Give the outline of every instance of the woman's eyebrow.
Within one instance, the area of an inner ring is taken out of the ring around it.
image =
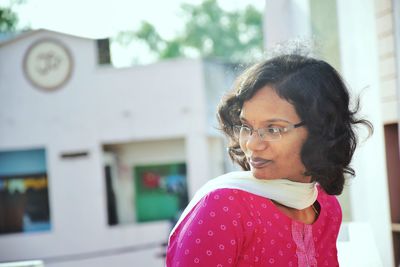
[[[290,121],[280,118],[273,118],[269,119],[261,122],[263,123],[278,122],[282,122],[291,123]],[[247,122],[248,122],[247,119],[241,116],[239,117],[240,121]]]

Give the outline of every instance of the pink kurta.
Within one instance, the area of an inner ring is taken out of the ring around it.
[[[234,189],[218,189],[206,195],[199,202],[190,212],[171,236],[167,250],[166,267],[189,267],[193,266],[216,267],[225,267],[229,266],[242,267],[258,267],[273,266],[277,267],[290,266],[309,267],[320,266],[338,266],[336,242],[342,217],[341,209],[336,197],[328,195],[319,187],[318,201],[321,207],[320,216],[311,226],[291,219],[283,213],[268,199],[245,191]]]

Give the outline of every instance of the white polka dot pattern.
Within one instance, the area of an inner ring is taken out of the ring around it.
[[[292,220],[284,214],[268,199],[237,189],[219,189],[212,192],[203,198],[186,217],[171,236],[168,245],[166,267],[193,266],[209,267],[213,266],[232,267],[240,267],[291,266],[295,267],[314,266],[338,266],[336,244],[336,240],[341,220],[341,209],[335,197],[328,195],[319,188],[318,201],[321,207],[320,216],[314,224],[306,225]],[[310,257],[311,261],[304,260]]]

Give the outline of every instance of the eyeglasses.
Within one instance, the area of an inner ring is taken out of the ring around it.
[[[276,141],[281,139],[282,137],[282,133],[285,133],[302,126],[306,124],[303,122],[299,122],[301,123],[294,124],[290,124],[290,123],[286,126],[285,127],[277,126],[268,127],[264,128],[254,129],[248,126],[244,125],[237,125],[233,126],[233,130],[235,137],[242,141],[248,140],[250,136],[252,136],[253,132],[257,132],[258,135],[262,141]]]

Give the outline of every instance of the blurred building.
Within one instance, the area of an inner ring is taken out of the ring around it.
[[[356,177],[349,183],[340,199],[343,208],[345,225],[351,225],[349,229],[340,230],[350,235],[344,242],[339,242],[339,256],[342,266],[399,266],[400,256],[400,201],[399,136],[398,127],[400,106],[399,102],[400,82],[399,77],[400,55],[400,4],[398,0],[355,1],[333,0],[322,1],[314,0],[287,0],[281,1],[267,0],[265,12],[265,43],[267,50],[279,43],[295,38],[317,40],[317,54],[328,61],[341,73],[351,90],[352,95],[361,97],[361,113],[372,122],[375,128],[374,135],[365,142],[363,141],[366,134],[360,130],[360,147],[356,152],[352,164],[356,172]],[[357,224],[364,233],[351,243],[351,228],[357,233]],[[374,258],[375,250],[379,252],[378,259]]]
[[[144,66],[116,69],[111,66],[107,40],[92,40],[44,30],[36,30],[0,42],[0,261],[43,259],[46,266],[163,266],[164,246],[174,219],[196,189],[211,177],[219,175],[230,168],[226,161],[223,141],[217,129],[215,110],[220,97],[230,86],[236,71],[235,66],[214,61],[181,59]]]
[[[224,91],[229,88],[237,70],[235,66],[212,61],[198,60],[177,60],[123,69],[111,68],[108,40],[92,40],[43,30],[38,30],[0,42],[0,261],[43,259],[46,266],[163,266],[163,246],[175,216],[197,189],[207,180],[232,168],[225,156],[224,142],[216,129],[215,108]],[[355,96],[361,95],[362,114],[374,123],[375,134],[363,143],[365,133],[361,131],[361,145],[356,153],[352,164],[357,174],[341,196],[345,224],[342,228],[339,246],[340,266],[399,266],[400,249],[399,114],[400,21],[400,1],[324,0],[266,0],[265,19],[265,46],[268,50],[277,43],[295,38],[316,39],[319,44],[318,53],[340,71]]]

